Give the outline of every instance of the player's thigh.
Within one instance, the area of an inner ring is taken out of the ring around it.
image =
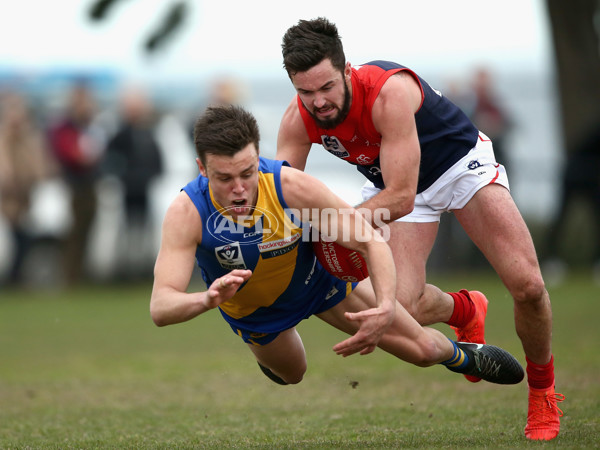
[[[369,278],[361,281],[353,291],[342,301],[337,304],[333,307],[317,315],[321,319],[340,330],[352,335],[358,330],[360,323],[346,319],[345,312],[357,312],[377,307],[376,299],[372,285]],[[397,304],[395,315],[392,325],[389,329],[390,334],[405,335],[411,335],[414,337],[416,333],[420,332],[422,328],[401,304]]]
[[[421,365],[424,361],[428,361],[437,356],[439,347],[446,343],[443,335],[435,336],[419,325],[415,319],[411,316],[401,304],[397,304],[393,321],[387,329],[378,344],[381,349],[404,360]],[[356,312],[376,307],[375,296],[370,281],[367,279],[360,282],[356,289],[341,302],[317,316],[323,320],[338,329],[350,335],[354,335],[358,330],[360,322],[346,320],[344,312]],[[440,336],[444,342],[440,343]]]
[[[523,284],[531,281],[532,277],[541,278],[537,257],[530,233],[508,190],[502,186],[493,184],[480,189],[463,209],[454,211],[455,215],[470,238],[480,249],[508,288],[514,295],[516,290],[522,289]]]
[[[287,373],[299,371],[303,373],[306,369],[306,361],[305,350],[300,336],[295,328],[291,328],[283,331],[271,342],[263,346],[248,344],[248,346],[256,358],[258,362],[271,369],[280,373]]]
[[[373,288],[369,278],[359,282],[354,290],[340,302],[331,308],[316,315],[321,319],[338,329],[349,334],[354,334],[358,329],[358,324],[356,322],[348,321],[345,317],[345,312],[357,312],[376,307],[376,300]]]
[[[410,312],[413,307],[412,302],[416,302],[422,294],[425,286],[426,278],[426,263],[434,244],[439,226],[438,222],[394,222],[389,224],[389,245],[392,251],[397,275],[397,298]]]

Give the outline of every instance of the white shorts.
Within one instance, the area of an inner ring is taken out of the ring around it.
[[[439,222],[442,213],[463,208],[480,188],[493,183],[501,185],[509,189],[508,179],[504,166],[496,162],[491,141],[481,132],[476,146],[466,155],[449,169],[428,188],[424,191],[416,195],[414,210],[409,214],[397,219],[397,221],[408,222]],[[368,180],[360,190],[364,201],[368,200],[381,191]]]

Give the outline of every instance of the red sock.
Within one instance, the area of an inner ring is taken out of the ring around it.
[[[467,325],[471,321],[475,314],[476,308],[468,293],[468,291],[463,289],[456,293],[448,293],[454,299],[454,309],[450,319],[446,322],[447,324],[457,328],[461,328]]]
[[[538,389],[548,389],[554,385],[554,375],[553,354],[550,360],[547,364],[540,365],[533,362],[526,357],[527,366],[526,369],[528,377],[528,385],[533,388]]]

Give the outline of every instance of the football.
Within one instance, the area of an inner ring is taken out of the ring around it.
[[[357,282],[369,277],[366,261],[357,251],[348,249],[333,241],[328,242],[319,235],[319,240],[312,243],[315,255],[322,266],[332,275],[342,280],[350,282]]]

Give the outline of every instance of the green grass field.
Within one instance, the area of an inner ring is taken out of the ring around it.
[[[248,350],[215,311],[184,324],[157,329],[150,320],[148,306],[151,286],[95,286],[62,292],[0,291],[0,449],[42,448],[46,449],[89,448],[514,448],[538,447],[598,448],[600,444],[600,359],[597,350],[600,339],[600,288],[589,279],[573,277],[551,291],[555,316],[554,347],[558,391],[566,395],[561,435],[550,443],[527,442],[523,435],[527,406],[527,385],[499,386],[483,382],[475,385],[439,366],[421,370],[379,351],[369,356],[337,357],[330,348],[344,336],[314,317],[298,326],[306,347],[309,369],[302,383],[294,386],[277,386],[262,375]],[[432,280],[447,291],[468,287],[485,291],[491,301],[488,314],[487,340],[514,353],[523,364],[524,358],[514,330],[511,300],[495,277],[483,275],[471,278],[457,276]],[[438,327],[451,337],[451,329]]]

